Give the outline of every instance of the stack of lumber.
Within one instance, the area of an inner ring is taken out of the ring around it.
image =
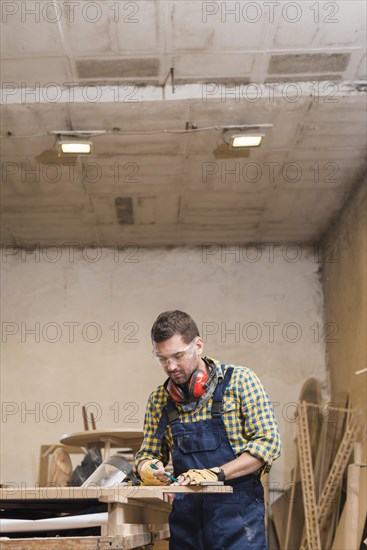
[[[271,509],[274,530],[270,547],[273,550],[277,547],[282,550],[359,550],[362,537],[366,511],[366,470],[360,462],[358,438],[358,414],[350,408],[321,403],[320,384],[314,379],[309,379],[302,388],[296,417],[297,431],[297,461],[292,473],[292,481],[279,499],[272,504]]]

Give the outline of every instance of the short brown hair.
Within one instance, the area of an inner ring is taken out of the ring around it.
[[[151,338],[153,342],[159,342],[167,340],[176,334],[180,334],[185,342],[185,343],[189,343],[197,336],[199,336],[199,332],[196,324],[192,318],[186,313],[179,310],[173,310],[169,311],[165,311],[158,316],[151,329]]]

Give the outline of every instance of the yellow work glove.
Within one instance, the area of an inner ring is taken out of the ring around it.
[[[214,472],[209,469],[191,469],[186,472],[179,475],[179,480],[181,483],[189,479],[189,485],[197,485],[203,482],[217,482],[218,478],[215,472]]]
[[[151,464],[155,465],[159,468],[163,468],[163,464],[158,460],[149,460],[144,463],[140,470],[139,475],[143,482],[143,485],[150,485],[165,486],[169,480],[167,477],[167,482],[163,482],[158,479],[153,473],[158,471],[151,468]]]

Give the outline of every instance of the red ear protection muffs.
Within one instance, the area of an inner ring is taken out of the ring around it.
[[[170,379],[169,380],[166,386],[167,391],[173,400],[178,403],[181,403],[185,402],[192,397],[196,398],[200,398],[205,393],[207,388],[205,383],[209,380],[206,372],[198,369],[194,371],[189,380],[187,390],[186,392],[178,386]]]

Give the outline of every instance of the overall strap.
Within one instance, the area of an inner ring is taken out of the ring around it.
[[[224,376],[224,366],[222,363],[221,367],[224,378],[221,383],[218,383],[214,392],[211,413],[212,417],[216,417],[221,416],[222,406],[223,399],[224,393],[229,384],[234,368],[235,367],[228,367],[226,372]]]
[[[176,407],[172,399],[169,397],[166,404],[163,408],[161,417],[156,431],[154,435],[155,438],[162,439],[164,435],[166,427],[167,427],[168,423],[171,423],[179,419],[179,415]]]

